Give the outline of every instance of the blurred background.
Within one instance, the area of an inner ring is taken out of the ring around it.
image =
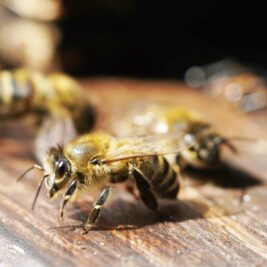
[[[215,62],[230,58],[246,66],[252,66],[263,73],[267,63],[266,41],[264,37],[265,31],[265,7],[263,1],[191,1],[158,1],[120,0],[0,0],[0,68],[6,68],[24,66],[32,67],[43,71],[62,70],[73,75],[84,76],[107,75],[159,78],[184,79],[187,70],[193,66],[205,66]]]

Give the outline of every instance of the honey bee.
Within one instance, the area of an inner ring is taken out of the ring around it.
[[[56,133],[58,137],[54,135],[54,144],[62,141],[67,142],[71,140],[77,133],[86,133],[92,126],[94,121],[95,115],[92,108],[78,83],[68,76],[61,73],[54,73],[47,75],[31,70],[22,68],[11,71],[0,71],[0,121],[16,119],[29,114],[33,114],[40,118],[45,118],[37,136],[37,140],[41,140],[45,136],[50,136]],[[39,145],[38,151],[42,150]]]
[[[161,136],[156,136],[117,138],[103,132],[99,132],[81,136],[75,139],[64,147],[54,147],[49,150],[46,155],[43,166],[35,165],[20,176],[19,181],[26,173],[34,168],[38,168],[45,173],[39,185],[32,207],[33,209],[44,181],[49,198],[53,198],[57,196],[65,189],[60,208],[59,217],[63,220],[64,215],[63,211],[68,201],[74,197],[80,191],[98,186],[105,185],[94,205],[83,228],[85,233],[96,223],[100,215],[101,209],[107,199],[111,189],[110,184],[123,182],[127,180],[133,180],[139,192],[139,195],[144,204],[150,209],[157,210],[159,206],[158,200],[163,199],[176,199],[180,185],[178,177],[180,172],[177,166],[172,166],[164,156],[168,154],[177,153],[191,145],[187,143],[177,142],[177,138],[169,135],[165,139]]]
[[[191,166],[197,168],[212,168],[220,163],[221,146],[223,145],[227,146],[230,150],[236,153],[237,151],[235,147],[232,143],[233,140],[242,138],[237,137],[227,138],[222,136],[208,123],[204,122],[202,117],[198,113],[182,107],[170,106],[163,106],[145,103],[137,103],[137,107],[132,109],[131,114],[127,114],[127,118],[119,119],[119,122],[112,122],[113,133],[120,136],[124,136],[133,135],[142,136],[146,134],[153,135],[158,134],[164,135],[168,133],[172,133],[177,135],[177,138],[181,138],[181,142],[190,142],[194,144],[176,155],[176,161],[181,168],[188,166]]]

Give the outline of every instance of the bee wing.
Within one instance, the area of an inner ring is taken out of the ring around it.
[[[38,131],[37,136],[35,142],[35,154],[38,160],[42,162],[46,153],[51,146],[62,145],[66,144],[72,140],[77,134],[73,121],[71,117],[66,111],[62,112],[53,113],[52,116],[49,116],[44,119],[40,128]]]
[[[114,146],[110,148],[109,152],[103,162],[112,162],[127,159],[141,157],[159,155],[176,154],[191,147],[193,144],[193,140],[188,140],[184,139],[184,133],[180,132],[181,133],[173,133],[157,135],[142,136],[134,137],[120,138],[116,138],[115,141]]]

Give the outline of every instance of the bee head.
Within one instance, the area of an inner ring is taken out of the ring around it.
[[[45,185],[48,192],[48,196],[51,198],[66,185],[67,181],[68,182],[71,175],[71,165],[67,158],[63,155],[63,152],[61,147],[56,147],[58,148],[52,148],[48,151],[46,159],[44,163],[44,165],[45,173],[49,173],[48,174],[45,180]]]
[[[205,162],[207,164],[213,164],[218,162],[220,158],[220,145],[224,142],[223,138],[216,134],[210,134],[212,133],[204,135],[200,138],[195,149],[197,154],[197,158],[201,161]]]

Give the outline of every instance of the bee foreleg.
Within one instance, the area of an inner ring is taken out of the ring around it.
[[[88,232],[91,228],[98,220],[100,216],[100,212],[108,197],[111,190],[111,188],[110,186],[106,186],[100,194],[98,198],[94,204],[93,207],[83,228],[83,234]]]
[[[144,203],[147,207],[153,210],[156,210],[158,207],[158,203],[156,197],[153,192],[152,192],[150,183],[147,180],[143,173],[138,169],[134,167],[133,167],[131,171],[137,187],[139,191],[140,197]]]
[[[59,219],[63,221],[64,217],[64,209],[66,205],[70,199],[71,197],[74,193],[76,189],[78,184],[78,180],[73,180],[71,184],[66,192],[63,197],[63,199],[61,203],[59,215]]]

